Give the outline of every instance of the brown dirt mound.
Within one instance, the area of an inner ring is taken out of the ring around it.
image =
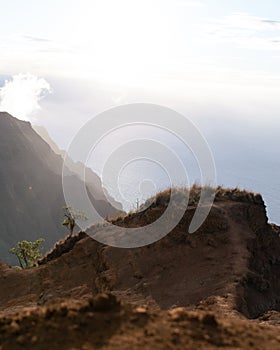
[[[54,247],[47,253],[46,253],[44,257],[38,261],[38,265],[43,265],[50,261],[55,259],[72,250],[72,249],[77,242],[87,236],[85,232],[80,232],[77,234],[72,236],[68,235],[63,239],[56,243]]]
[[[145,307],[138,307],[120,303],[110,295],[104,294],[84,301],[67,300],[48,306],[28,308],[11,316],[0,318],[0,341],[2,350],[33,349],[41,350],[80,349],[88,350],[93,349],[119,349],[123,350],[140,349],[191,349],[195,350],[200,349],[264,349],[275,350],[280,348],[280,337],[276,328],[263,326],[243,320],[225,319],[206,310],[188,311],[183,308],[178,308],[168,311],[153,311]]]
[[[209,216],[201,228],[194,234],[188,234],[188,227],[196,207],[189,207],[181,221],[174,230],[161,240],[151,245],[135,249],[120,249],[100,244],[83,233],[58,244],[43,260],[40,266],[29,270],[17,271],[4,264],[0,264],[0,309],[3,349],[15,349],[35,341],[34,349],[44,349],[45,339],[53,337],[60,348],[85,349],[99,348],[106,349],[184,349],[184,344],[188,344],[188,349],[240,348],[245,349],[280,349],[277,331],[278,320],[280,285],[277,279],[280,272],[280,248],[279,227],[268,224],[264,205],[260,196],[239,191],[220,190]],[[142,212],[133,213],[111,220],[117,225],[129,227],[141,226],[156,219],[165,210],[167,193],[157,196],[157,203]],[[112,293],[122,301],[122,305],[113,309],[109,306],[106,313],[97,312],[91,297],[100,293]],[[182,321],[175,321],[171,318],[177,313],[183,313]],[[45,316],[53,307],[56,311],[49,318]],[[133,321],[137,307],[140,321]],[[92,233],[104,229],[100,226],[92,229]],[[72,319],[66,316],[73,311],[76,316]],[[19,318],[20,330],[13,321]],[[15,327],[19,333],[13,334],[11,329]],[[262,315],[258,320],[247,320]]]

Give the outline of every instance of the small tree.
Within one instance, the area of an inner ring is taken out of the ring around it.
[[[42,244],[45,240],[41,238],[33,242],[25,240],[18,242],[16,246],[10,249],[10,253],[15,254],[17,257],[21,268],[27,269],[36,266],[38,261],[42,256],[42,252],[43,248]]]
[[[76,220],[79,219],[86,220],[88,219],[84,213],[79,211],[75,211],[72,207],[68,206],[64,207],[63,206],[64,212],[64,216],[65,218],[63,222],[62,221],[62,225],[67,227],[69,231],[69,235],[72,236],[73,234],[74,229],[76,225]]]

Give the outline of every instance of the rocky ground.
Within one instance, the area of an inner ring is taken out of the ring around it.
[[[209,217],[196,234],[188,234],[188,226],[195,209],[190,207],[177,227],[164,238],[151,245],[135,249],[120,249],[102,245],[83,233],[58,243],[36,268],[20,271],[13,269],[4,263],[0,265],[0,349],[151,349],[280,349],[280,278],[280,245],[279,230],[277,226],[268,224],[264,204],[260,196],[238,191],[222,191],[218,193]],[[156,219],[166,207],[166,193],[157,203],[141,213],[135,213],[112,220],[117,225],[138,227]]]

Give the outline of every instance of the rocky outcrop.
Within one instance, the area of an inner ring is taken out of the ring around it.
[[[187,229],[195,209],[190,207],[176,228],[164,238],[154,244],[135,249],[121,249],[102,245],[89,237],[98,230],[102,234],[102,226],[96,226],[84,233],[61,240],[40,262],[40,267],[26,273],[26,277],[32,274],[32,278],[40,280],[47,274],[48,278],[43,287],[38,284],[32,293],[35,302],[41,293],[48,293],[58,290],[61,297],[73,293],[84,293],[113,291],[127,300],[138,300],[160,308],[167,309],[174,306],[183,306],[194,305],[212,296],[220,296],[231,295],[232,307],[249,317],[253,317],[272,308],[278,308],[277,296],[279,285],[276,276],[280,267],[278,253],[280,248],[279,236],[267,222],[264,205],[259,202],[245,200],[235,201],[227,198],[215,202],[207,219],[201,228],[194,234],[189,234]],[[156,207],[152,206],[144,211],[118,217],[112,220],[113,224],[129,227],[141,226],[156,219],[164,211],[165,205]],[[14,275],[5,280],[6,288],[11,288]],[[22,280],[24,285],[25,271],[15,272]],[[13,298],[14,291],[6,298]]]
[[[88,235],[82,232],[59,242],[41,261],[39,267],[20,271],[12,269],[6,264],[0,264],[0,341],[4,346],[17,349],[23,346],[44,349],[44,340],[49,334],[46,329],[51,329],[51,344],[55,350],[59,341],[78,348],[131,349],[149,348],[158,349],[183,349],[187,343],[190,349],[217,349],[221,347],[228,349],[236,348],[247,349],[278,349],[280,343],[278,326],[280,325],[279,306],[280,285],[278,278],[280,271],[280,249],[279,226],[268,224],[263,201],[254,195],[245,193],[245,197],[235,191],[234,195],[224,196],[216,200],[206,221],[196,234],[189,234],[187,229],[195,209],[190,206],[181,221],[173,231],[156,243],[136,249],[120,249],[103,245],[90,238],[91,232],[105,230],[100,224],[88,231]],[[143,212],[132,213],[111,220],[113,224],[129,227],[141,226],[156,219],[166,208],[166,199],[158,197],[158,202]],[[86,333],[88,344],[84,343]]]

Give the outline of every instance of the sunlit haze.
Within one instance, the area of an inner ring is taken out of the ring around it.
[[[0,109],[7,111],[17,117],[45,127],[58,146],[65,149],[77,131],[89,118],[109,108],[126,103],[147,102],[167,106],[187,116],[198,126],[209,142],[217,164],[218,180],[222,185],[246,187],[250,190],[261,191],[269,204],[271,217],[279,223],[279,171],[280,51],[280,5],[278,0],[231,1],[221,0],[147,0],[139,1],[119,0],[82,1],[66,0],[41,2],[33,0],[23,2],[19,0],[0,1],[2,17],[0,23]],[[97,154],[90,165],[100,174],[102,154]],[[100,163],[93,161],[99,157]]]

